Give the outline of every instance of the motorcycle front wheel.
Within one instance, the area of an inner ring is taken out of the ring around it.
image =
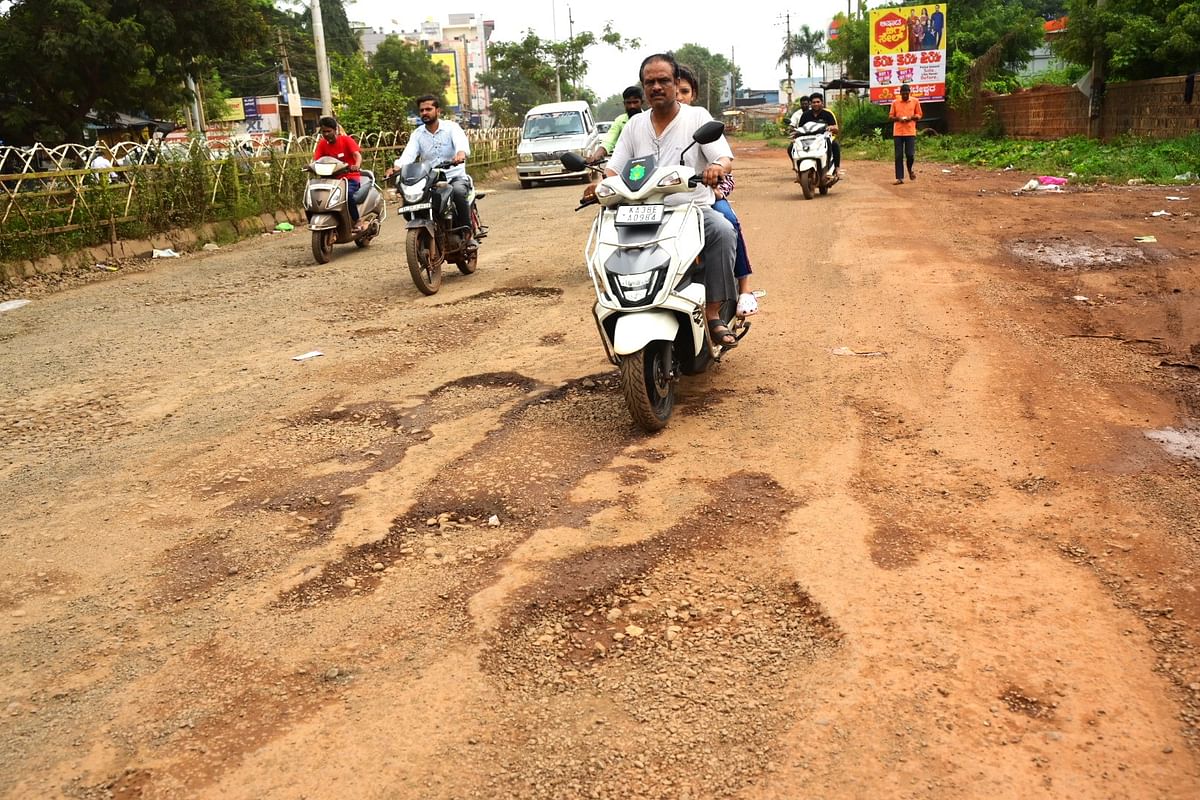
[[[412,279],[417,288],[425,295],[435,294],[442,285],[442,264],[440,258],[435,262],[433,255],[435,248],[429,233],[425,228],[408,229],[406,240],[406,257]]]
[[[673,346],[671,342],[659,340],[650,343],[636,353],[623,357],[620,364],[622,392],[633,420],[639,427],[648,432],[655,432],[665,427],[673,410],[676,384],[673,373]]]
[[[326,230],[312,231],[312,251],[314,258],[318,264],[324,264],[330,261],[337,234],[336,228]]]

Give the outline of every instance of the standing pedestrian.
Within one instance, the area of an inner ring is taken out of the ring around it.
[[[904,168],[906,162],[908,176],[912,181],[916,179],[914,168],[915,155],[916,123],[923,115],[919,100],[910,99],[911,90],[909,84],[902,84],[900,88],[900,99],[894,100],[891,106],[889,117],[894,122],[893,131],[896,179],[894,185],[904,184]]]

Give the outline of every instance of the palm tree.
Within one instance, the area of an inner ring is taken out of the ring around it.
[[[825,38],[825,34],[822,30],[813,31],[805,24],[794,36],[793,52],[798,56],[804,56],[806,60],[808,77],[812,78],[812,60],[818,54]]]

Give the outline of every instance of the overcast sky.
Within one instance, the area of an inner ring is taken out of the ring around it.
[[[777,88],[786,74],[775,64],[783,47],[786,12],[790,12],[793,33],[806,23],[811,29],[825,31],[834,13],[847,11],[847,0],[794,0],[790,6],[782,0],[736,0],[720,5],[709,0],[641,3],[611,2],[571,3],[548,0],[450,0],[438,4],[437,21],[446,25],[449,13],[475,13],[495,23],[493,41],[517,41],[528,28],[544,38],[568,36],[568,6],[577,32],[589,29],[599,34],[607,20],[625,37],[641,39],[641,48],[623,53],[603,44],[588,50],[589,68],[585,82],[602,100],[637,80],[637,69],[642,56],[692,43],[734,58],[742,73],[744,86],[755,89]],[[346,0],[347,12],[351,20],[387,30],[415,30],[436,5],[398,3],[393,0]],[[807,73],[804,60],[793,61],[793,75],[799,84]],[[870,1],[869,7],[886,4]]]

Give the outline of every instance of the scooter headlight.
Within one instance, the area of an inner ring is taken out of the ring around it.
[[[657,188],[664,188],[678,185],[682,183],[682,180],[678,172],[672,172],[672,173],[660,180],[657,185]]]
[[[327,206],[332,206],[341,201],[342,190],[340,184],[332,189],[327,201]]]
[[[402,185],[401,189],[405,202],[410,204],[419,202],[424,194],[424,184],[423,183],[416,185]]]
[[[616,194],[616,191],[610,186],[600,183],[595,190],[595,195],[597,199],[604,199],[612,196]]]
[[[632,303],[645,299],[651,290],[657,270],[631,275],[616,275],[617,284],[621,287],[621,292],[624,298]]]

